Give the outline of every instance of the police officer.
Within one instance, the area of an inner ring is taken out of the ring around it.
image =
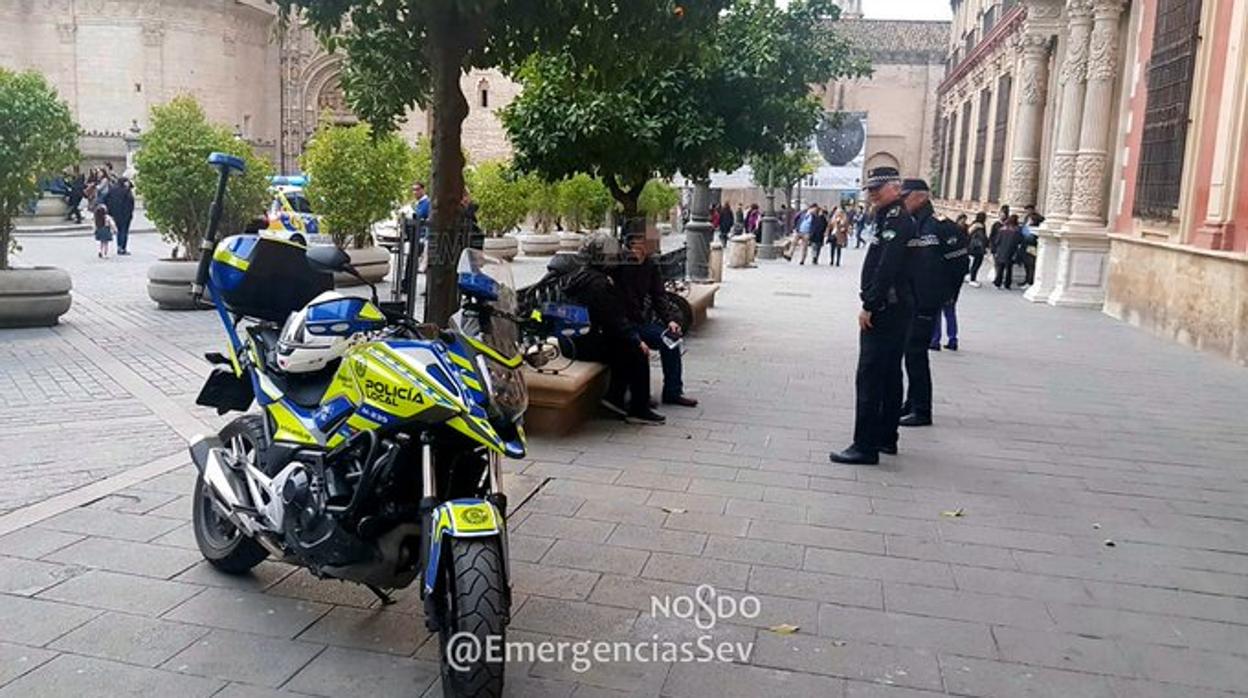
[[[908,427],[926,426],[932,424],[932,384],[928,352],[935,321],[943,306],[950,298],[953,290],[949,285],[950,272],[945,260],[944,242],[947,237],[956,236],[954,223],[936,215],[930,201],[930,188],[923,179],[905,179],[901,187],[904,206],[913,218],[918,232],[907,244],[907,248],[915,298],[915,311],[906,345],[904,366],[908,384],[907,397],[899,424]]]
[[[859,315],[860,351],[856,379],[856,412],[853,444],[844,450],[829,455],[831,462],[850,464],[877,464],[880,452],[897,454],[897,430],[902,398],[902,361],[907,333],[913,314],[913,295],[907,259],[907,245],[916,233],[914,221],[901,202],[901,178],[896,168],[882,167],[869,171],[865,188],[870,202],[875,208],[874,219],[876,234],[868,250],[862,271],[860,297],[863,305]]]

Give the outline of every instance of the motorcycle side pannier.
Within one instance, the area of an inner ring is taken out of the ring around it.
[[[227,309],[234,314],[281,323],[293,312],[300,309],[318,295],[333,288],[332,274],[315,271],[307,264],[305,247],[284,240],[251,234],[227,237],[218,244],[210,268],[210,276]]]

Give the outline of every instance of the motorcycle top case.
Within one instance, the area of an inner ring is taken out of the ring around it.
[[[308,265],[303,247],[280,239],[252,234],[242,234],[225,238],[217,245],[210,267],[210,281],[213,293],[220,297],[227,310],[235,314],[281,323],[293,312],[300,309],[318,295],[333,288],[333,275],[315,270]]]

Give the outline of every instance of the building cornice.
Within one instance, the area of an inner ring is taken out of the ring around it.
[[[938,87],[937,94],[942,96],[954,85],[963,79],[982,63],[1001,45],[1012,35],[1021,28],[1026,14],[1025,6],[1020,4],[1003,17],[986,37],[976,45],[975,49],[956,66],[952,67],[948,74]]]

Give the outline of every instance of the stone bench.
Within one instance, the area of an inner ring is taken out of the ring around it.
[[[598,403],[607,389],[609,374],[606,364],[584,361],[574,361],[570,366],[556,373],[542,373],[526,365],[524,369],[524,376],[529,394],[529,407],[525,414],[525,427],[528,432],[558,436],[568,433],[577,427],[599,409]]]
[[[709,308],[714,306],[714,298],[721,285],[714,284],[690,284],[687,290],[682,294],[689,304],[692,310],[693,322],[693,329],[705,322],[707,318]]]

